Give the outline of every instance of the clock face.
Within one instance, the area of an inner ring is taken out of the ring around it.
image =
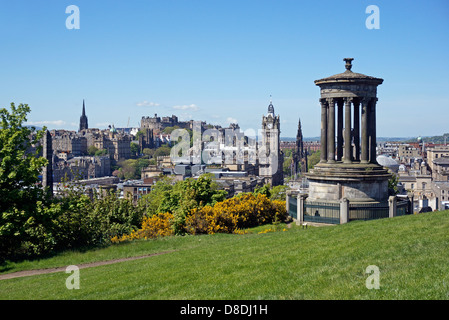
[[[268,123],[267,126],[269,129],[272,129],[273,125],[272,123]]]

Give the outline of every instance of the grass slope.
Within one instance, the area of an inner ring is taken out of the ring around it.
[[[144,259],[80,270],[80,290],[68,290],[64,284],[68,275],[62,272],[0,281],[0,299],[262,299],[449,299],[449,211],[370,221],[352,222],[344,225],[309,229],[292,228],[287,231],[261,234],[232,235],[222,234],[203,236],[172,237],[155,240],[134,242],[83,253],[68,253],[44,260],[6,265],[2,273],[34,268],[64,266],[172,250],[177,251]],[[369,265],[378,265],[380,272],[380,289],[367,289],[365,284],[368,276],[365,271]]]

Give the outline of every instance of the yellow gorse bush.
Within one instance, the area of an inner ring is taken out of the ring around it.
[[[143,220],[141,229],[133,231],[129,234],[118,237],[114,237],[110,240],[115,243],[132,240],[139,239],[149,239],[171,235],[173,234],[172,222],[174,218],[173,214],[169,213],[161,213],[149,217],[145,217]]]
[[[285,205],[285,201],[276,200],[272,201],[262,194],[253,195],[251,192],[243,195],[220,202],[216,203],[213,207],[209,206],[192,210],[186,218],[185,228],[188,233],[195,234],[208,233],[206,234],[223,233],[242,233],[241,229],[284,220],[287,214]]]
[[[272,201],[263,194],[258,194],[248,193],[219,202],[212,206],[207,206],[192,209],[186,217],[185,221],[184,230],[190,234],[203,234],[226,233],[244,234],[247,233],[243,229],[284,220],[287,216],[285,201],[276,200]],[[151,239],[175,234],[173,228],[174,215],[170,213],[161,213],[152,216],[144,218],[141,229],[133,231],[129,234],[112,238],[111,242],[119,242],[137,239]]]

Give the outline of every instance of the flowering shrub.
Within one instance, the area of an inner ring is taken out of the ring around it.
[[[160,237],[167,236],[174,234],[172,226],[174,215],[170,213],[161,213],[149,217],[145,217],[143,220],[141,229],[132,231],[130,234],[125,234],[120,237],[115,236],[110,240],[114,243],[131,240],[140,239],[148,239]]]
[[[279,200],[271,201],[263,194],[257,194],[248,193],[217,203],[213,206],[206,206],[202,208],[193,209],[186,217],[185,225],[185,229],[188,233],[195,234],[208,233],[206,234],[223,233],[241,233],[241,229],[272,223],[275,221],[283,221],[287,217],[285,202]]]
[[[243,229],[270,223],[284,221],[287,216],[285,201],[276,200],[272,201],[263,194],[257,194],[247,193],[216,203],[213,206],[209,205],[199,208],[192,209],[186,217],[183,227],[185,231],[190,234],[203,234],[226,233],[244,234],[247,232]],[[166,236],[174,234],[174,227],[176,216],[171,213],[160,213],[143,219],[142,228],[126,235],[113,237],[111,241],[115,243],[129,240],[140,239],[149,239]]]

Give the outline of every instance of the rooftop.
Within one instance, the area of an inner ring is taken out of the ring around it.
[[[360,73],[355,73],[351,71],[353,58],[345,58],[343,59],[346,63],[345,67],[347,71],[328,77],[317,80],[315,80],[315,84],[318,85],[322,83],[334,82],[343,81],[348,82],[346,81],[354,82],[358,80],[363,81],[368,81],[378,85],[382,83],[383,79],[365,75]]]

